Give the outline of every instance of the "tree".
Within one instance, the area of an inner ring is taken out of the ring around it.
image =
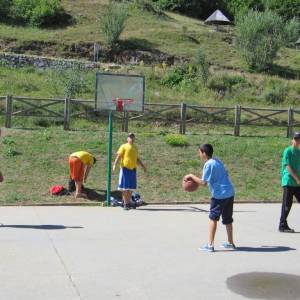
[[[239,53],[250,68],[260,71],[268,69],[273,62],[280,47],[284,45],[285,40],[284,36],[285,32],[285,25],[281,17],[270,11],[261,12],[250,10],[248,14],[243,16],[238,19],[236,27],[236,46]]]
[[[265,8],[274,11],[284,19],[287,20],[294,18],[300,18],[300,0],[283,0],[285,1],[279,0],[265,0],[264,3]]]

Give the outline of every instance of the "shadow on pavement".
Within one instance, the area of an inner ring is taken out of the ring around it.
[[[78,226],[73,226],[55,225],[6,225],[2,224],[1,223],[0,228],[9,228],[26,229],[35,229],[48,230],[52,230],[69,229],[80,229],[84,227]]]
[[[177,211],[184,212],[203,212],[207,213],[210,211],[208,210],[202,209],[195,207],[191,207],[173,208],[163,208],[159,207],[155,208],[156,207],[149,208],[142,206],[143,207],[139,207],[138,210],[149,211],[158,211],[173,212],[171,211],[179,212]]]
[[[287,300],[291,299],[299,299],[300,289],[300,276],[292,274],[281,273],[261,272],[252,272],[248,273],[241,273],[227,278],[226,282],[227,286],[230,290],[243,297],[239,297],[244,299],[244,297],[253,299],[283,299]]]
[[[293,248],[285,246],[263,246],[259,247],[237,247],[235,251],[253,252],[281,252],[293,250],[297,250],[294,248]]]

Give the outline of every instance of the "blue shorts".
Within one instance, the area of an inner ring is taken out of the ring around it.
[[[118,190],[132,190],[136,189],[137,184],[136,173],[136,169],[131,170],[124,167],[122,168],[120,168],[119,180],[118,185]]]
[[[212,220],[217,221],[221,218],[219,217],[222,216],[222,222],[225,226],[226,225],[233,223],[233,217],[232,219],[233,213],[233,204],[234,198],[232,195],[232,197],[224,199],[218,199],[212,198],[211,200],[209,218]]]

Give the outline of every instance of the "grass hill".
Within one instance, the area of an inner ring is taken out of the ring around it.
[[[179,102],[221,104],[251,103],[252,105],[263,106],[275,104],[265,101],[266,96],[275,85],[282,85],[285,93],[282,103],[275,103],[282,105],[298,105],[300,91],[299,80],[300,68],[300,52],[293,49],[284,48],[280,52],[273,69],[267,74],[249,73],[234,48],[234,26],[222,27],[221,31],[215,31],[213,27],[204,25],[202,21],[172,13],[167,12],[163,15],[154,14],[151,12],[131,7],[129,11],[130,16],[128,20],[120,42],[122,48],[136,50],[158,51],[175,57],[175,61],[192,61],[200,46],[204,51],[211,65],[212,78],[214,88],[207,89],[190,87],[189,83],[174,87],[160,85],[162,76],[167,76],[168,69],[163,71],[160,63],[154,63],[147,66],[141,65],[123,66],[122,72],[144,73],[148,77],[147,84],[148,91],[147,96],[147,102]],[[77,0],[79,1],[63,0],[63,4],[66,10],[75,20],[75,24],[62,28],[42,29],[0,24],[0,51],[21,53],[70,58],[91,59],[94,42],[99,42],[106,49],[104,40],[99,29],[99,17],[108,1]],[[27,70],[9,70],[5,68],[2,72],[2,85],[0,82],[0,94],[5,95],[9,93],[32,96],[59,96],[49,85],[49,77],[46,72],[42,72],[30,70],[32,80],[29,79]],[[222,73],[231,76],[239,76],[244,78],[243,83],[238,84],[232,89],[223,91],[221,99],[218,87]],[[93,98],[94,72],[90,72],[87,78],[89,88],[79,96],[85,98]],[[34,87],[21,82],[26,81],[36,82]],[[18,76],[17,83],[15,76]],[[10,82],[15,82],[11,86]],[[45,90],[44,85],[48,86]]]

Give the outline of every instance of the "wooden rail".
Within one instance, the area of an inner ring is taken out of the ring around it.
[[[274,126],[286,128],[288,137],[292,135],[293,128],[300,125],[300,110],[290,107],[285,109],[267,108],[254,108],[237,105],[234,107],[224,107],[192,105],[184,103],[178,104],[152,103],[146,103],[144,107],[144,112],[140,113],[127,112],[115,113],[115,118],[122,120],[122,130],[128,132],[129,123],[137,120],[148,121],[161,121],[178,124],[178,132],[185,135],[188,124],[225,124],[233,126],[233,135],[240,136],[240,127],[244,125],[251,126]],[[95,100],[41,98],[25,97],[16,97],[10,95],[6,96],[0,96],[0,104],[4,101],[5,127],[10,128],[14,117],[25,117],[54,118],[63,120],[64,128],[66,130],[70,129],[70,120],[76,118],[84,118],[89,119],[94,118],[98,118],[99,114],[95,112],[94,108]]]

